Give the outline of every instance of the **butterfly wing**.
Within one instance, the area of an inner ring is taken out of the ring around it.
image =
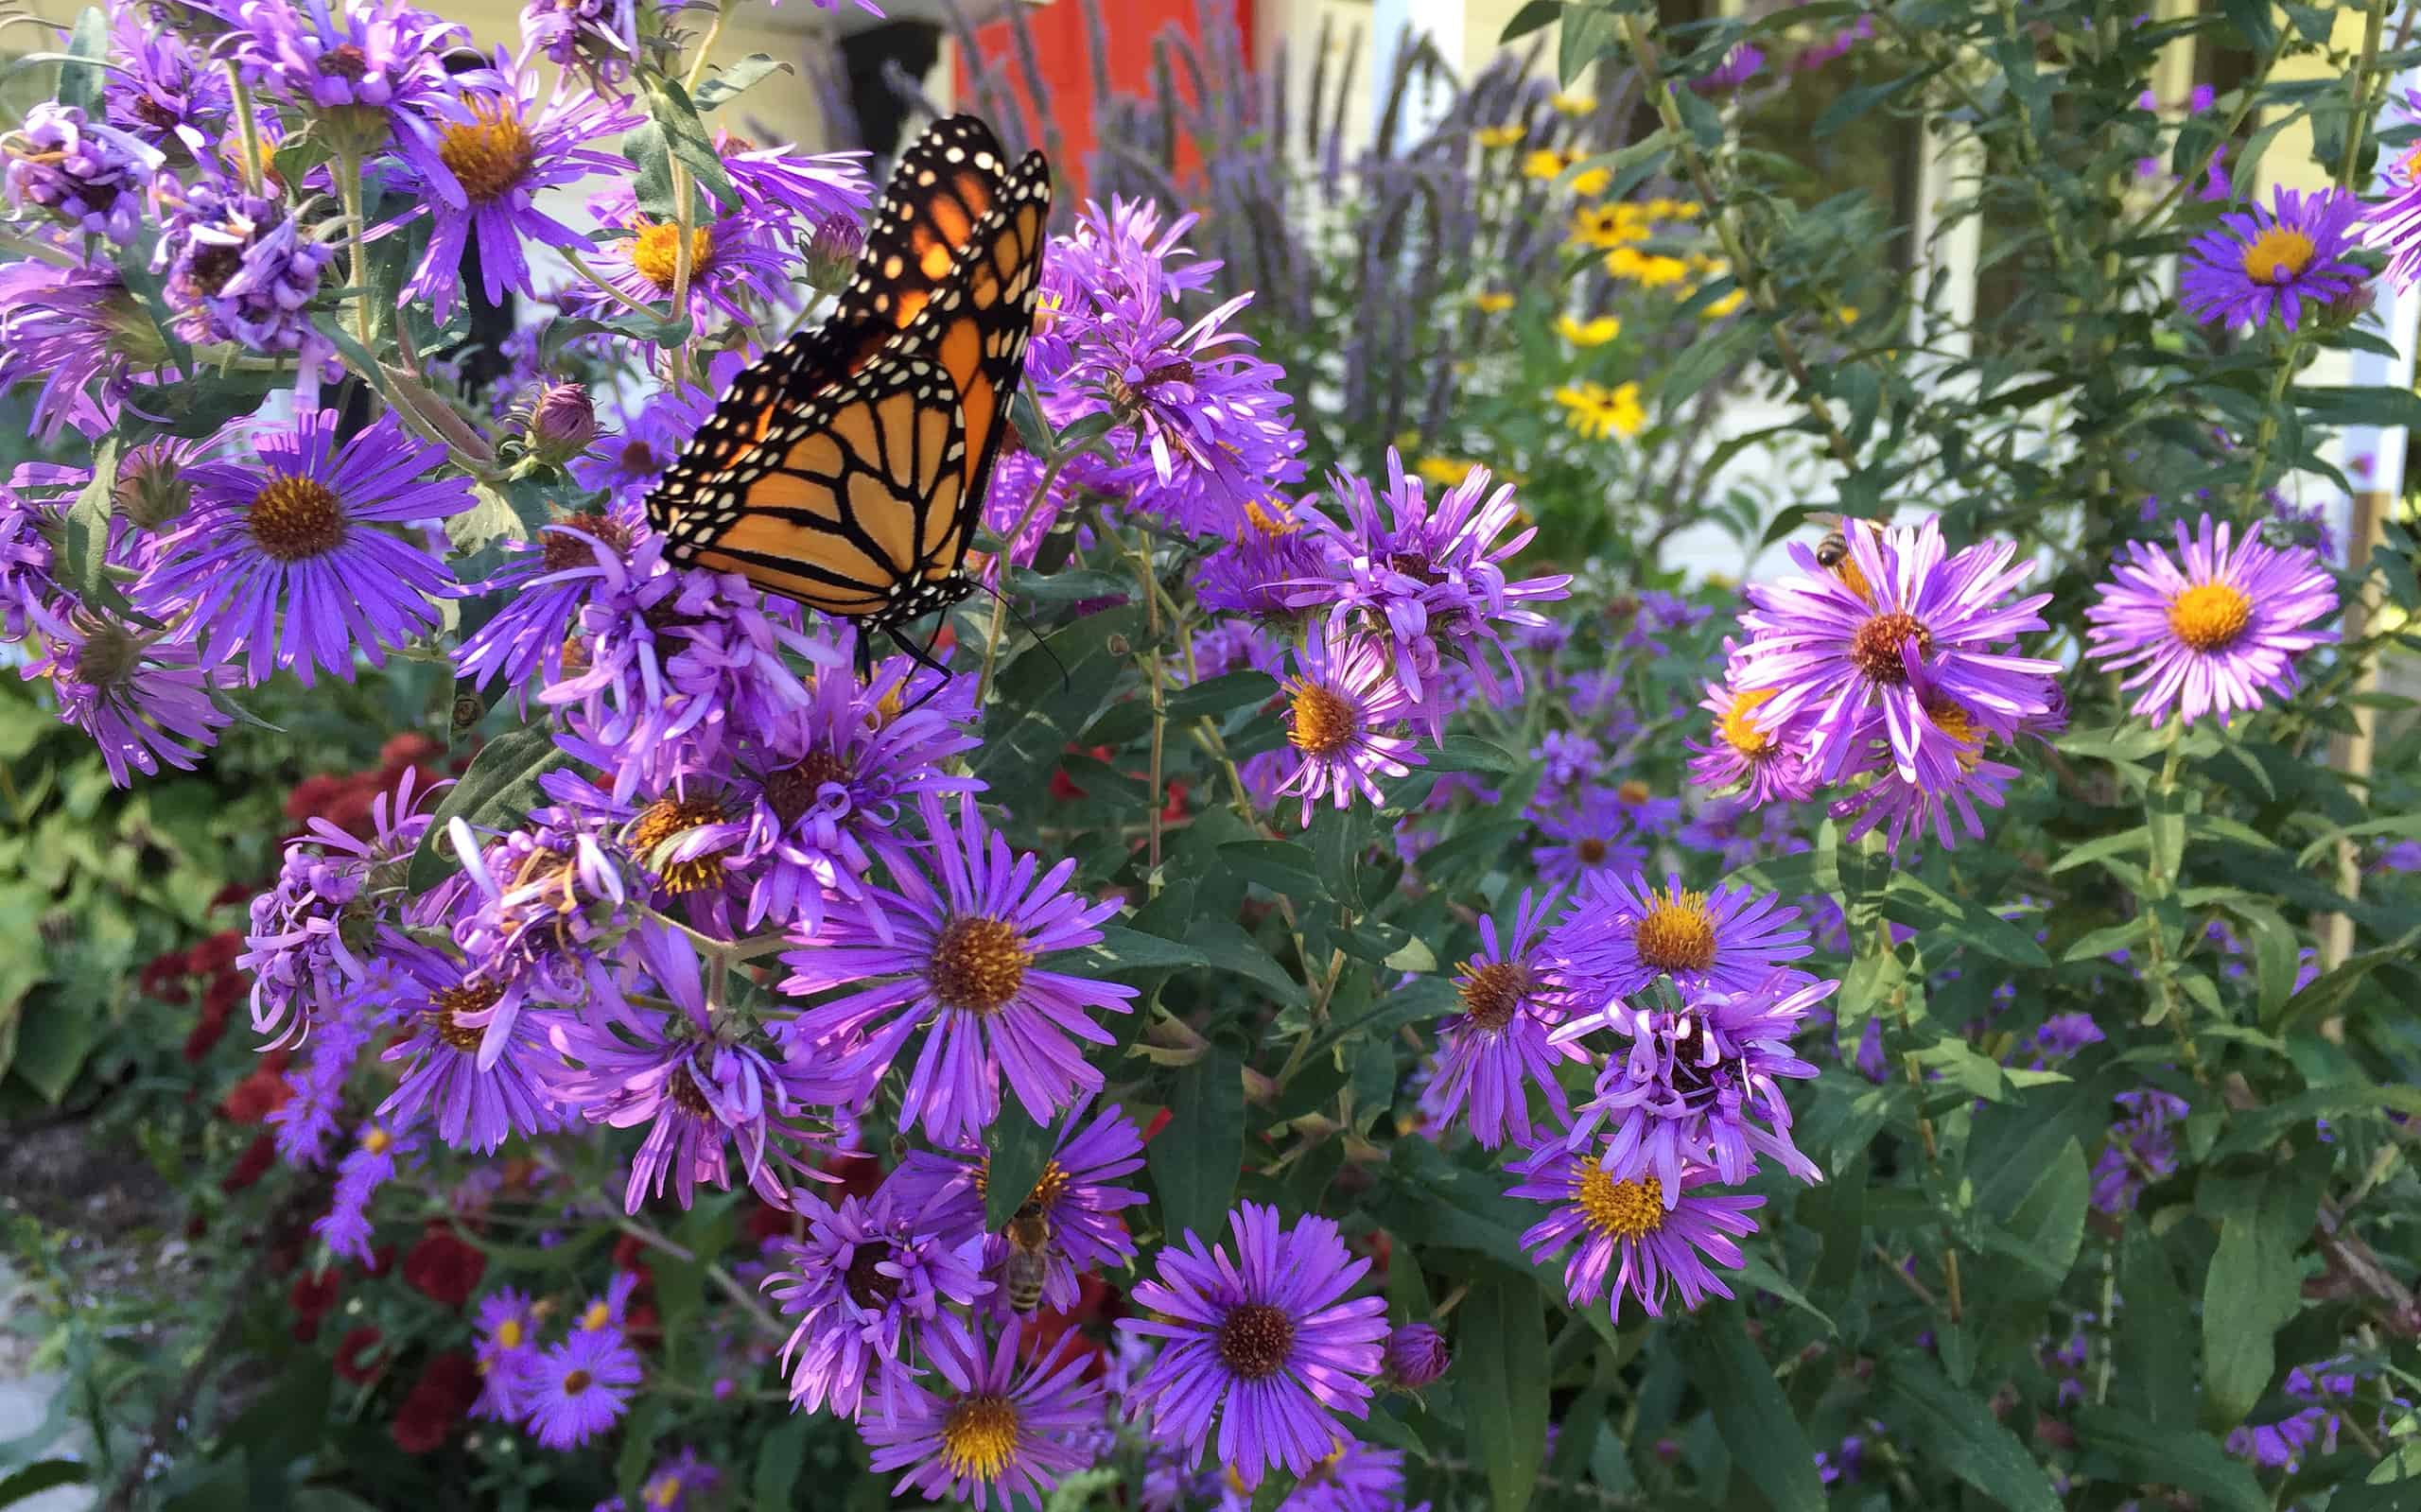
[[[895,168],[853,277],[827,321],[794,335],[743,370],[646,501],[651,521],[677,543],[692,499],[770,433],[781,407],[835,386],[864,369],[913,322],[952,273],[984,217],[1000,200],[1008,167],[995,133],[978,117],[959,114],[934,123],[904,155]]]

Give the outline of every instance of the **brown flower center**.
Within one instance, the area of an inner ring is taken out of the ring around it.
[[[279,563],[293,563],[322,555],[343,544],[346,527],[337,495],[323,484],[310,478],[281,474],[271,478],[249,507],[247,518],[253,539],[267,556]]]
[[[1295,1325],[1282,1310],[1263,1303],[1244,1303],[1231,1309],[1218,1329],[1216,1347],[1221,1359],[1237,1376],[1249,1381],[1264,1380],[1280,1371],[1289,1360],[1295,1337]]]
[[[1306,680],[1297,682],[1292,702],[1289,739],[1297,748],[1314,758],[1332,757],[1348,748],[1356,731],[1356,717],[1350,702],[1336,691]]]
[[[1907,680],[1902,648],[1913,639],[1921,655],[1931,649],[1930,634],[1911,615],[1896,611],[1868,619],[1855,634],[1849,655],[1854,667],[1878,684],[1900,685]]]
[[[643,441],[632,440],[625,443],[619,453],[620,470],[634,475],[653,473],[659,470],[658,461],[650,447]]]
[[[578,1396],[586,1390],[593,1382],[592,1374],[584,1369],[575,1368],[565,1375],[562,1383],[562,1390],[566,1396]]]
[[[242,254],[241,247],[214,245],[195,251],[188,262],[188,279],[195,288],[204,295],[217,296],[240,269]]]
[[[2249,626],[2253,604],[2244,591],[2224,582],[2208,582],[2188,587],[2170,600],[2167,615],[2169,627],[2181,641],[2197,652],[2209,652],[2224,649]]]
[[[135,637],[113,624],[96,624],[78,648],[70,668],[70,677],[77,682],[94,687],[114,686],[131,673],[140,657],[140,645]]]
[[[878,1312],[888,1310],[902,1284],[899,1277],[876,1268],[890,1255],[890,1244],[879,1242],[866,1242],[855,1244],[851,1261],[845,1274],[845,1285],[851,1297],[862,1308]]]
[[[726,817],[721,805],[714,797],[667,797],[655,802],[633,822],[631,844],[643,857],[683,833],[708,825],[723,823]],[[659,880],[669,894],[680,895],[714,886],[723,878],[723,861],[719,854],[708,854],[664,863],[658,870]]]
[[[435,993],[426,1017],[438,1038],[450,1049],[466,1053],[477,1051],[481,1042],[485,1026],[463,1023],[464,1017],[479,1015],[495,1006],[504,993],[500,983],[468,982]]]
[[[367,55],[360,45],[349,43],[339,45],[322,56],[317,61],[317,71],[324,77],[334,77],[357,81],[367,77],[370,70]]]
[[[438,154],[474,204],[495,201],[521,183],[536,159],[532,139],[514,110],[504,101],[491,98],[473,101],[470,108],[475,123],[448,125],[442,133]]]
[[[1593,836],[1580,838],[1574,848],[1580,861],[1587,866],[1595,866],[1603,863],[1608,855],[1608,846],[1602,839]]]
[[[766,778],[763,789],[767,803],[787,828],[815,806],[823,784],[846,784],[852,773],[837,753],[819,749],[810,752],[792,766],[773,773]]]
[[[1650,894],[1650,908],[1635,928],[1635,945],[1642,962],[1664,971],[1704,970],[1713,963],[1716,945],[1715,927],[1701,893],[1690,891]]]
[[[701,1083],[701,1079],[710,1073],[713,1063],[713,1049],[704,1049],[689,1064],[673,1067],[668,1077],[668,1095],[676,1107],[696,1119],[712,1121],[718,1116]]]
[[[1456,988],[1467,1012],[1477,1026],[1490,1032],[1501,1031],[1517,1016],[1524,998],[1534,986],[1534,977],[1524,962],[1502,961],[1483,965],[1466,962]]]
[[[591,565],[596,559],[587,542],[560,530],[545,532],[542,549],[542,566],[549,574]],[[583,513],[567,515],[555,522],[594,539],[617,552],[626,552],[629,543],[628,532],[621,525],[598,513]]]
[[[929,976],[934,995],[944,1006],[984,1015],[996,1013],[1016,998],[1034,957],[1025,947],[1017,927],[1008,921],[982,916],[962,916],[948,921],[932,949]]]

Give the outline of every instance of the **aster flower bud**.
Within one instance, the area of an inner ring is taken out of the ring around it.
[[[174,450],[159,449],[148,455],[131,456],[120,469],[113,496],[119,513],[139,529],[156,533],[184,514],[192,497],[192,484],[179,464],[183,460]]]
[[[1410,1323],[1393,1329],[1386,1341],[1384,1359],[1388,1380],[1410,1390],[1424,1387],[1443,1376],[1452,1359],[1441,1334],[1435,1327],[1422,1323]]]
[[[560,466],[584,451],[597,437],[600,428],[590,396],[583,384],[543,384],[531,405],[527,434],[531,453],[548,462]]]
[[[823,292],[836,292],[846,285],[863,247],[863,228],[855,216],[837,214],[824,217],[818,222],[805,248],[806,276],[810,285]]]
[[[140,225],[143,201],[165,160],[157,149],[113,127],[87,119],[82,109],[45,101],[27,112],[24,125],[5,142],[7,200],[13,210],[39,209],[81,233],[103,236],[121,247],[131,243]]]

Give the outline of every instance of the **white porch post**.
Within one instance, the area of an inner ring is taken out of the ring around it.
[[[1465,0],[1373,0],[1370,37],[1370,92],[1374,130],[1384,113],[1387,91],[1402,52],[1426,37],[1450,68],[1461,73],[1466,17]],[[1398,142],[1418,138],[1443,115],[1449,100],[1445,88],[1423,88],[1417,85],[1409,91],[1400,116]]]

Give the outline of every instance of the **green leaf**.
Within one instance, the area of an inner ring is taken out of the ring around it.
[[[2274,1335],[2301,1311],[2301,1275],[2295,1255],[2310,1233],[2317,1207],[2317,1186],[2299,1178],[2294,1168],[2274,1168],[2248,1180],[2204,1177],[2203,1199],[2218,1209],[2220,1238],[2205,1276],[2203,1300],[2203,1389],[2202,1415],[2204,1425],[2216,1434],[2235,1427],[2262,1398],[2275,1370]]]
[[[698,112],[711,112],[776,72],[794,76],[796,71],[792,64],[762,53],[753,53],[728,67],[719,70],[714,77],[702,82],[695,97]]]
[[[1701,1308],[1695,1325],[1674,1332],[1675,1347],[1688,1374],[1709,1404],[1723,1443],[1738,1466],[1777,1512],[1824,1512],[1827,1503],[1813,1451],[1800,1427],[1796,1414],[1747,1331],[1739,1303]]]
[[[1561,0],[1527,0],[1507,23],[1499,38],[1500,44],[1507,43],[1555,24],[1563,9]]]
[[[810,1418],[799,1414],[782,1418],[759,1442],[751,1486],[755,1512],[792,1512],[795,1486],[801,1469]]]
[[[438,846],[452,819],[461,817],[475,830],[499,830],[516,826],[542,799],[539,776],[568,759],[548,730],[539,726],[520,726],[495,737],[481,749],[461,779],[445,791],[406,871],[406,886],[412,894],[424,893],[444,880],[454,865]]]
[[[2026,1269],[2006,1275],[2005,1284],[2027,1295],[2048,1294],[2065,1280],[2081,1250],[2091,1183],[2080,1142],[2071,1138],[2047,1165],[2034,1169],[2037,1175],[2021,1201],[2000,1223],[1982,1225],[1977,1236],[1986,1248],[2018,1261]]]
[[[2076,1410],[2075,1425],[2086,1472],[2096,1479],[2112,1479],[2123,1484],[2176,1486],[2203,1498],[2208,1512],[2270,1512],[2271,1503],[2247,1466],[2227,1454],[2218,1440],[2206,1435],[2156,1426],[2119,1409],[2086,1405]]]
[[[1492,1270],[1474,1282],[1463,1305],[1456,1354],[1451,1369],[1467,1419],[1471,1456],[1484,1468],[1496,1512],[1518,1512],[1526,1506],[1543,1464],[1548,1406],[1547,1349],[1541,1293],[1532,1277]]]
[[[1187,931],[1187,943],[1200,951],[1205,965],[1212,969],[1242,976],[1261,985],[1275,1000],[1289,1005],[1306,1002],[1305,989],[1242,928],[1228,918],[1207,917],[1196,919]]]
[[[521,520],[509,500],[492,484],[475,481],[471,488],[477,502],[472,508],[448,517],[444,524],[448,539],[458,551],[471,552],[496,539],[520,535]]]
[[[1237,708],[1257,705],[1278,693],[1278,686],[1268,673],[1245,668],[1169,693],[1164,708],[1165,718],[1171,721],[1221,715]]]
[[[34,1462],[0,1479],[0,1508],[26,1501],[55,1487],[86,1484],[91,1478],[93,1467],[76,1460],[54,1458]]]
[[[1041,1179],[1056,1141],[1053,1128],[1034,1122],[1022,1106],[1005,1104],[983,1136],[987,1154],[985,1183],[985,1227],[995,1233],[1003,1229]]]
[[[1567,88],[1599,58],[1612,49],[1617,28],[1614,17],[1604,9],[1567,4],[1562,15],[1558,55],[1558,78]]]
[[[1955,1387],[1927,1361],[1913,1354],[1893,1357],[1889,1375],[1890,1423],[1911,1444],[1921,1445],[1926,1461],[1940,1465],[1999,1505],[2016,1512],[2062,1512],[2064,1503],[2043,1469],[2013,1434],[1994,1418],[1982,1397]]]
[[[1931,65],[1901,74],[1878,83],[1868,84],[1843,90],[1819,116],[1808,132],[1812,140],[1822,141],[1898,96],[1919,86],[1940,71],[1940,65]]]
[[[2182,1434],[2193,1431],[2196,1366],[2192,1352],[2193,1327],[2186,1304],[2161,1243],[2137,1218],[2130,1216],[2119,1255],[2119,1293],[2127,1301],[2118,1318],[2119,1364],[2113,1382],[2122,1403],[2152,1424]]]
[[[1224,843],[1219,848],[1220,860],[1240,876],[1273,892],[1297,899],[1313,899],[1326,895],[1312,851],[1298,843],[1281,841],[1245,841]]]
[[[2027,930],[1971,901],[1952,897],[1909,873],[1895,872],[1884,891],[1883,912],[1887,917],[1922,931],[1936,930],[1957,943],[2021,965],[2048,966],[2050,959]]]
[[[2298,870],[2308,869],[2343,840],[2383,835],[2403,839],[2421,839],[2421,812],[2394,815],[2347,826],[2333,826],[2299,852],[2294,864]]]
[[[107,60],[110,37],[107,14],[99,8],[87,8],[79,13],[69,36],[65,58],[61,64],[55,98],[61,104],[80,110],[98,118],[104,72],[91,61]]]
[[[1179,968],[1208,965],[1208,959],[1199,950],[1179,942],[1115,925],[1101,925],[1102,940],[1082,951],[1088,965],[1094,969]]]
[[[92,1011],[91,1003],[67,998],[57,982],[27,999],[17,1021],[13,1058],[9,1070],[30,1086],[45,1102],[55,1106],[63,1099],[109,1026],[107,1019]]]
[[[653,1462],[655,1444],[661,1434],[667,1414],[666,1399],[642,1393],[621,1426],[621,1449],[614,1463],[615,1478],[626,1505],[641,1505],[643,1481]]]
[[[124,607],[125,600],[107,571],[107,556],[120,450],[119,437],[113,431],[97,442],[93,454],[93,477],[65,514],[63,547],[57,565],[61,579],[80,599],[110,608]]]
[[[1178,1072],[1170,1121],[1148,1145],[1148,1160],[1165,1230],[1172,1235],[1189,1232],[1214,1242],[1225,1227],[1225,1217],[1237,1184],[1243,1159],[1245,1121],[1241,1059],[1232,1051],[1215,1045]]]
[[[693,103],[679,81],[668,78],[658,80],[645,92],[650,117],[660,131],[671,157],[688,168],[698,185],[718,204],[726,209],[738,208],[740,201]]]
[[[1470,772],[1500,776],[1510,775],[1519,765],[1516,758],[1498,745],[1477,737],[1451,732],[1434,749],[1424,752],[1428,769],[1439,772]]]

